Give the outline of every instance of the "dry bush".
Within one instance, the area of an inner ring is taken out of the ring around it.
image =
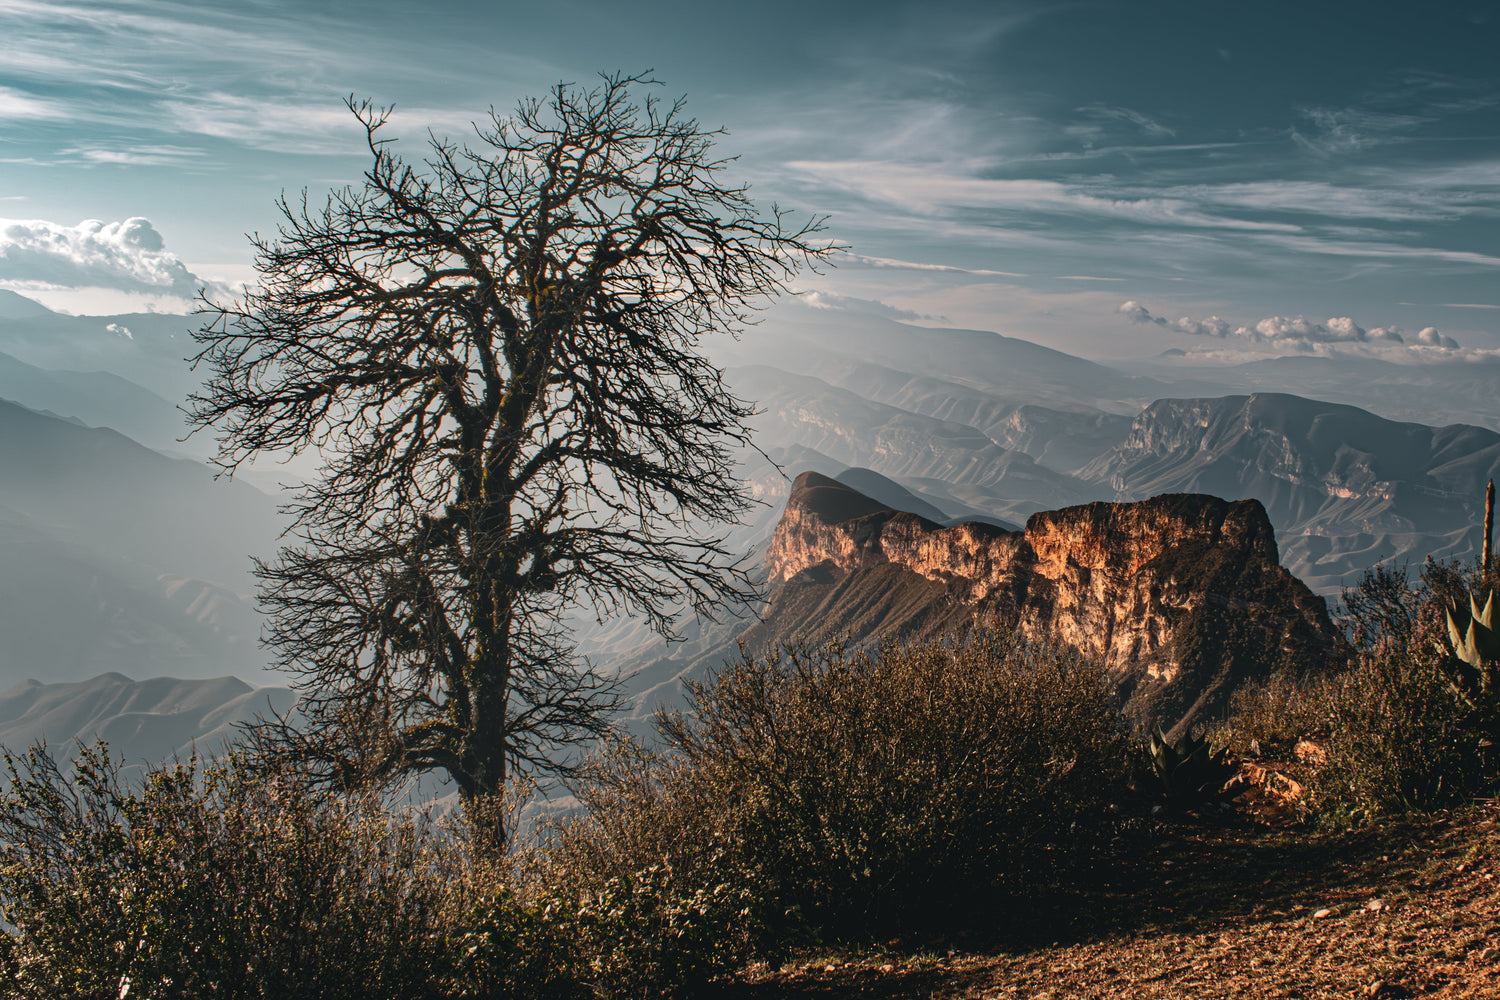
[[[1436,655],[1430,650],[1393,647],[1362,655],[1356,665],[1332,680],[1321,697],[1329,733],[1328,762],[1316,773],[1313,787],[1323,821],[1335,826],[1365,822],[1381,815],[1439,808],[1455,804],[1493,787],[1495,777],[1480,736],[1465,724],[1465,715],[1434,661]]]
[[[1327,675],[1300,675],[1279,671],[1266,679],[1245,683],[1232,694],[1225,720],[1208,727],[1207,734],[1215,747],[1227,747],[1233,755],[1242,757],[1254,755],[1258,746],[1260,755],[1276,760],[1290,760],[1295,745],[1302,739],[1325,734],[1329,723],[1327,706],[1333,680]]]
[[[26,998],[370,997],[483,996],[510,966],[526,965],[538,936],[524,911],[507,918],[530,936],[484,952],[477,915],[495,893],[496,875],[468,851],[464,839],[421,812],[388,810],[378,798],[321,791],[297,772],[253,767],[233,757],[200,765],[196,760],[152,768],[137,787],[122,782],[120,765],[101,748],[86,748],[67,771],[43,748],[5,757],[11,785],[0,803],[0,916],[5,921],[3,991]]]
[[[655,754],[626,746],[601,763],[584,795],[589,817],[558,832],[547,855],[553,863],[589,878],[631,879],[654,866],[668,866],[680,897],[692,886],[721,908],[731,958],[804,930],[823,936],[861,938],[918,928],[948,928],[981,910],[995,910],[1049,881],[1073,841],[1117,789],[1126,767],[1126,742],[1098,666],[1059,648],[1005,632],[984,632],[960,642],[884,646],[875,652],[852,652],[835,643],[819,649],[787,648],[766,656],[744,656],[708,683],[690,687],[688,709],[657,717],[664,750]]]

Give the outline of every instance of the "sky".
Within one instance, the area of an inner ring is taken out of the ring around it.
[[[921,323],[995,330],[1093,358],[1138,359],[1176,348],[1209,359],[1268,354],[1372,354],[1404,361],[1495,360],[1500,334],[1500,4],[1471,2],[923,2],[513,2],[0,0],[0,285],[67,312],[181,311],[199,286],[216,291],[255,278],[248,233],[275,231],[276,199],[358,182],[366,163],[362,131],[343,104],[349,95],[396,107],[391,128],[406,155],[419,160],[428,133],[464,139],[473,123],[562,81],[588,83],[601,72],[653,70],[663,97],[683,96],[704,126],[728,130],[719,143],[759,203],[829,216],[829,234],[851,248],[835,270],[797,281],[807,305],[880,312]]]

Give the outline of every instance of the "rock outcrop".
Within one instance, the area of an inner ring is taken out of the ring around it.
[[[927,637],[983,621],[1014,627],[1033,637],[1052,635],[1104,662],[1126,713],[1138,720],[1178,731],[1224,706],[1232,690],[1245,680],[1281,669],[1315,669],[1345,656],[1344,642],[1329,620],[1325,603],[1280,565],[1273,529],[1260,503],[1188,494],[1165,495],[1137,503],[1096,503],[1034,514],[1020,533],[972,522],[946,528],[913,514],[894,511],[832,479],[810,472],[798,478],[767,554],[772,604],[746,639],[752,645],[798,636],[815,641],[840,633],[856,641],[882,636]]]

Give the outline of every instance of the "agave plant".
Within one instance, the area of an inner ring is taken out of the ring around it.
[[[1446,619],[1449,643],[1438,661],[1458,701],[1469,710],[1483,729],[1492,736],[1500,735],[1500,628],[1500,611],[1497,606],[1495,588],[1486,591],[1483,608],[1471,592],[1466,607],[1461,603],[1449,604]]]
[[[1216,794],[1236,770],[1228,761],[1228,747],[1213,751],[1207,736],[1195,739],[1190,732],[1184,734],[1175,744],[1169,741],[1159,725],[1149,742],[1154,772],[1165,797],[1170,800],[1208,797]]]

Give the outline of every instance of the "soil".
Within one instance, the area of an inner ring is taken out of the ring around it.
[[[1236,816],[1184,815],[1152,827],[1096,865],[1093,876],[1016,912],[1006,928],[977,929],[952,941],[892,942],[883,947],[799,954],[781,968],[753,967],[725,987],[726,995],[742,998],[992,998],[1134,1000],[1161,998],[1500,998],[1500,803],[1489,801],[1458,811],[1341,833],[1320,832],[1306,827],[1272,828]]]

